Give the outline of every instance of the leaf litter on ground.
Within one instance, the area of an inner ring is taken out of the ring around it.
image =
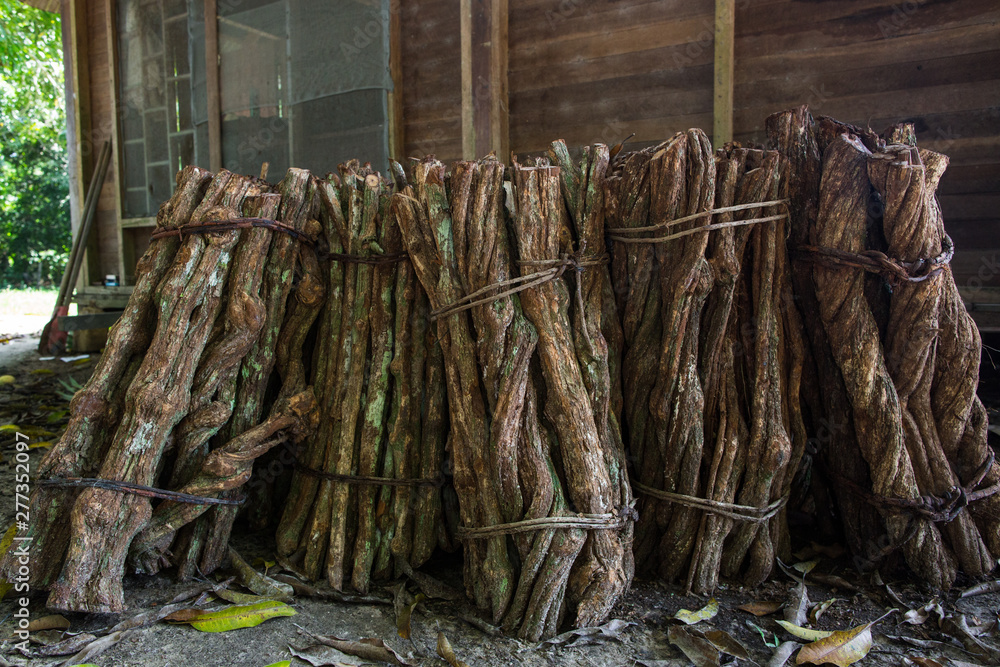
[[[687,625],[692,625],[699,622],[709,620],[715,617],[719,611],[719,603],[713,598],[704,606],[696,611],[692,611],[685,609],[681,609],[674,614],[673,619],[680,621]]]
[[[668,641],[675,646],[697,667],[718,667],[720,663],[721,652],[711,642],[695,633],[690,628],[680,625],[675,625],[668,628]]]
[[[292,586],[286,583],[280,582],[266,575],[259,572],[245,561],[231,546],[229,552],[231,563],[238,576],[240,583],[256,594],[268,599],[290,602],[294,597],[294,590]]]
[[[738,609],[752,614],[755,616],[760,617],[772,614],[781,609],[787,602],[780,600],[774,600],[772,601],[755,601],[743,604],[736,607]]]
[[[302,633],[321,644],[335,649],[343,653],[369,660],[384,662],[405,667],[413,664],[381,639],[375,638],[365,638],[358,640],[343,639],[332,635],[317,635],[301,627],[297,626]]]
[[[460,660],[455,653],[451,643],[443,632],[438,631],[437,642],[436,648],[438,655],[448,662],[451,667],[470,667],[468,664]]]
[[[603,643],[611,640],[622,641],[622,632],[634,623],[618,619],[612,619],[600,626],[578,628],[563,633],[539,643],[537,648],[545,648],[554,647],[571,648]]]
[[[182,609],[166,617],[168,621],[176,623],[186,623],[198,630],[204,632],[221,632],[250,627],[254,627],[273,618],[296,615],[296,611],[286,603],[273,600],[269,600],[250,605],[238,605],[210,611],[194,609]]]
[[[866,656],[872,647],[872,640],[871,627],[897,610],[893,609],[877,619],[851,629],[842,631],[836,631],[827,637],[811,642],[800,649],[796,657],[796,664],[809,664],[820,665],[829,663],[842,667],[848,667]]]

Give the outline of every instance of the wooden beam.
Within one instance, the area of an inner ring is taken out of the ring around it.
[[[83,157],[85,132],[83,122],[85,117],[89,122],[89,115],[82,106],[90,99],[81,89],[81,78],[86,72],[86,49],[81,47],[78,24],[81,20],[86,25],[85,15],[80,16],[80,0],[62,0],[60,16],[62,31],[62,45],[64,57],[64,80],[66,116],[68,172],[70,195],[71,225],[74,236],[81,222],[86,179],[88,175]]]
[[[117,272],[120,281],[124,281],[126,273],[125,258],[125,239],[122,229],[122,225],[125,215],[123,194],[125,190],[124,173],[120,166],[124,163],[121,119],[121,115],[116,113],[115,122],[111,123],[108,140],[112,142],[112,167],[113,172],[112,185],[114,192],[115,208],[117,219],[116,230],[118,249],[118,268]],[[117,10],[117,3],[113,0],[106,0],[108,23],[107,45],[109,57],[109,93],[113,109],[120,109],[118,81],[119,49]]]
[[[205,43],[207,98],[207,115],[210,171],[218,172],[222,166],[221,115],[218,26],[217,0],[205,0],[204,4],[205,20]]]
[[[473,22],[472,18],[473,6],[473,0],[460,0],[460,43],[461,65],[461,101],[462,157],[466,160],[472,160],[476,158],[474,99],[473,92]]]
[[[462,118],[463,156],[467,159],[475,159],[493,151],[503,160],[507,160],[509,149],[508,86],[507,79],[508,47],[508,0],[462,0]]]
[[[95,136],[91,110],[90,39],[87,2],[83,0],[68,0],[67,9],[71,17],[70,36],[73,60],[72,83],[75,103],[72,109],[77,140],[77,210],[72,222],[76,234],[80,234],[83,217],[83,209],[86,186],[92,178],[100,145]],[[100,250],[96,234],[82,240],[85,251],[82,270],[78,274],[76,284],[70,288],[88,286],[92,275],[99,274],[99,262]]]
[[[732,140],[733,131],[734,46],[735,24],[735,0],[715,0],[714,55],[713,145],[719,146]]]
[[[62,316],[58,318],[58,329],[63,332],[78,331],[96,329],[105,329],[111,327],[120,317],[123,311],[113,311],[115,312],[89,314],[72,316]]]

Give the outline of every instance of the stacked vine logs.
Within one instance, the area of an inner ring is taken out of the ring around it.
[[[280,471],[258,470],[251,512],[263,516],[284,512],[278,527],[279,554],[314,577],[325,576],[333,586],[366,590],[369,577],[388,578],[399,568],[422,565],[437,546],[452,547],[443,526],[441,486],[447,421],[440,347],[426,325],[428,302],[403,255],[398,227],[386,216],[391,187],[369,168],[351,162],[323,181],[295,168],[276,186],[223,171],[214,176],[191,166],[179,173],[177,191],[161,209],[151,246],[141,261],[134,293],[91,379],[73,399],[71,425],[43,462],[31,508],[42,520],[32,524],[33,586],[50,589],[50,608],[105,612],[123,609],[122,578],[126,567],[151,574],[172,565],[181,579],[211,572],[228,560],[230,534],[257,460],[280,444],[292,457],[278,458]],[[319,346],[312,351],[308,342],[319,319]],[[292,491],[282,490],[274,477],[282,477]],[[16,558],[8,558],[3,567],[16,569]]]
[[[992,571],[997,559],[997,493],[1000,470],[987,443],[985,411],[976,395],[981,344],[977,328],[963,305],[948,263],[953,252],[934,192],[948,162],[945,156],[916,147],[912,126],[892,127],[881,136],[825,118],[815,121],[805,107],[772,116],[767,123],[772,146],[788,156],[798,177],[791,178],[792,238],[796,240],[796,292],[810,336],[816,375],[806,380],[831,410],[812,412],[813,429],[821,418],[840,424],[837,448],[827,445],[818,452],[829,486],[835,490],[845,532],[859,562],[874,564],[894,550],[900,550],[910,568],[936,588],[948,589],[959,570],[974,577]],[[880,545],[875,552],[862,545]]]
[[[601,623],[629,584],[632,574],[630,544],[630,500],[619,428],[610,408],[611,392],[607,344],[599,328],[609,302],[600,219],[601,180],[608,163],[607,149],[603,147],[571,174],[582,186],[568,197],[576,215],[572,227],[566,216],[559,168],[543,163],[514,167],[513,183],[503,183],[504,166],[494,158],[456,164],[447,187],[444,164],[428,158],[414,168],[413,186],[394,198],[393,208],[417,274],[428,293],[444,353],[451,424],[451,453],[461,516],[459,533],[465,544],[465,582],[470,598],[496,622],[532,641],[556,632],[568,603],[574,626]],[[514,262],[514,244],[507,235],[503,201],[506,186],[519,261]],[[587,268],[570,284],[568,266]]]
[[[321,311],[312,375],[321,413],[320,426],[300,455],[277,530],[277,552],[313,580],[324,578],[337,590],[350,588],[367,593],[372,578],[385,580],[395,574],[397,556],[415,567],[423,564],[438,545],[450,549],[449,537],[443,531],[440,488],[446,436],[441,351],[435,335],[426,326],[428,302],[403,254],[399,226],[387,215],[392,188],[378,173],[353,161],[343,166],[339,177],[317,183],[323,229],[329,245],[325,272],[328,297]],[[311,322],[301,321],[298,338],[303,340]]]
[[[798,401],[798,384],[803,358],[800,323],[790,303],[791,289],[784,245],[780,157],[777,153],[728,146],[714,155],[705,134],[694,129],[653,148],[623,156],[609,182],[609,225],[615,248],[613,276],[623,323],[626,351],[623,369],[626,417],[634,485],[640,498],[635,554],[638,565],[671,580],[685,575],[688,586],[701,593],[713,590],[721,572],[754,585],[766,579],[774,562],[775,546],[788,544],[782,509],[806,441]]]
[[[505,165],[494,156],[446,166],[432,157],[415,161],[409,180],[394,162],[391,180],[354,160],[322,179],[291,168],[280,183],[187,167],[178,174],[175,194],[161,208],[151,246],[140,262],[133,294],[89,383],[72,399],[70,426],[42,463],[31,501],[31,586],[50,590],[49,606],[72,611],[120,611],[125,568],[153,574],[172,566],[180,579],[213,572],[229,558],[229,537],[240,512],[254,527],[274,529],[279,564],[304,577],[363,593],[426,562],[437,549],[462,550],[466,594],[491,621],[529,641],[605,621],[638,570],[709,594],[723,577],[754,586],[768,579],[777,557],[791,552],[788,506],[813,505],[819,523],[842,531],[857,563],[875,565],[897,550],[924,580],[947,589],[959,570],[975,577],[991,571],[1000,552],[1000,471],[987,444],[985,411],[975,394],[981,343],[947,266],[952,250],[934,194],[948,158],[916,147],[911,126],[897,126],[881,136],[827,119],[814,120],[802,107],[767,119],[771,150],[730,144],[714,149],[703,131],[690,130],[649,148],[626,153],[597,144],[575,155],[559,140],[542,156]],[[13,576],[17,558],[7,555],[1,569]]]

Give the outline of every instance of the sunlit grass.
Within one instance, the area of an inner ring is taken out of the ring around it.
[[[55,288],[31,288],[17,289],[5,288],[0,291],[0,318],[4,318],[20,316],[51,316],[59,290]]]
[[[0,290],[0,337],[12,335],[23,335],[40,332],[46,323],[50,320],[58,294],[58,288],[29,288],[19,289],[5,288]],[[76,304],[71,304],[67,314],[77,314]]]

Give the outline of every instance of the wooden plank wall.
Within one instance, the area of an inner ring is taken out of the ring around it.
[[[460,13],[458,0],[400,0],[400,39],[402,68],[404,155],[396,157],[420,157],[433,154],[446,163],[460,159],[462,154]]]
[[[543,151],[553,139],[561,138],[574,146],[600,141],[613,145],[635,131],[635,142],[651,143],[693,126],[712,128],[714,0],[509,0],[509,89],[511,149],[516,152]]]
[[[987,0],[736,0],[734,129],[736,140],[763,141],[763,119],[775,111],[808,102],[815,112],[878,130],[893,122],[914,121],[921,145],[947,153],[953,161],[941,184],[940,197],[947,224],[959,250],[953,265],[962,282],[986,274],[985,284],[1000,284],[1000,77],[994,64],[1000,60],[1000,6]],[[575,146],[600,141],[613,145],[635,131],[634,145],[647,145],[690,127],[712,128],[714,0],[509,0],[508,83],[511,150],[518,153],[542,151],[557,137]],[[456,0],[399,0],[403,111],[404,157],[434,154],[447,163],[462,157],[460,5]],[[93,146],[91,161],[114,125],[109,60],[109,0],[82,0],[87,6],[91,116],[89,133],[82,131]],[[98,206],[99,274],[119,272],[119,240],[114,162]],[[473,12],[483,2],[471,0]]]
[[[1000,74],[995,65],[1000,59],[1000,5],[989,0],[910,0],[906,2],[879,0],[842,0],[835,2],[805,2],[801,0],[737,0],[736,32],[735,139],[764,141],[764,119],[771,112],[807,102],[815,113],[881,131],[893,123],[906,121],[915,123],[919,145],[948,155],[952,162],[940,184],[939,195],[946,226],[957,246],[953,267],[960,286],[975,281],[982,268],[983,285],[1000,287],[1000,152]]]
[[[895,122],[914,121],[921,146],[947,153],[952,161],[938,191],[946,222],[958,249],[953,265],[959,282],[1000,287],[1000,75],[1000,5],[989,0],[736,0],[734,139],[765,143],[764,120],[773,112],[806,103],[817,113],[880,131]],[[576,145],[600,141],[613,144],[635,131],[637,145],[648,144],[690,127],[712,130],[713,2],[706,0],[510,0],[510,131],[512,151],[540,152],[556,137]]]

